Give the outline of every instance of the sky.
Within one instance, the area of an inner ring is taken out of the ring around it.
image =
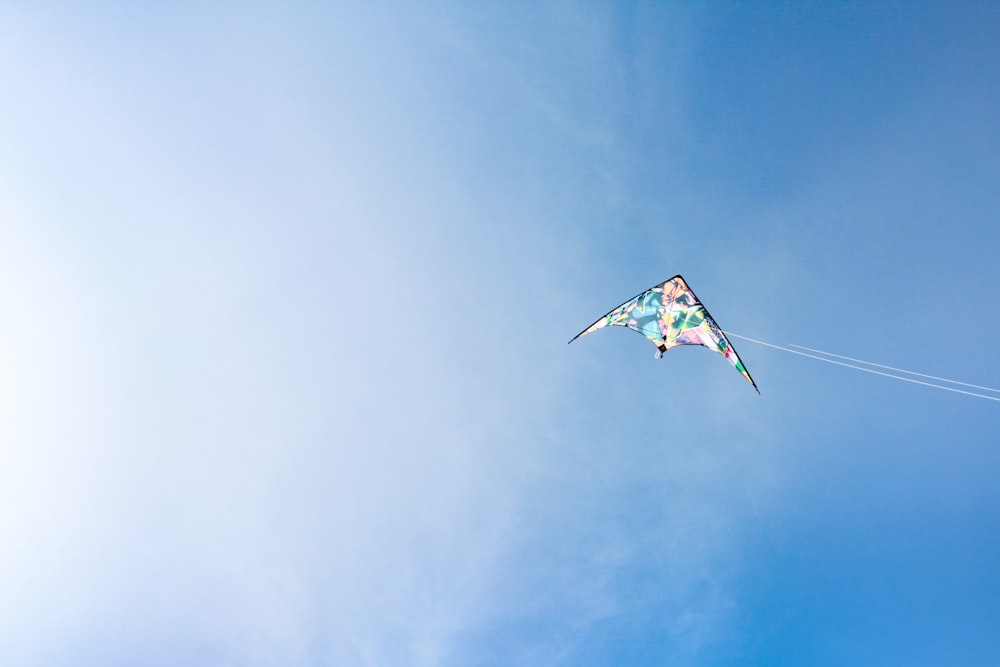
[[[497,665],[994,665],[1000,663],[1000,404],[888,379],[734,339],[761,395],[710,350],[680,347],[655,360],[649,343],[627,330],[605,330],[566,345],[574,334],[637,292],[680,272],[726,330],[781,345],[796,344],[989,387],[1000,385],[995,286],[1000,284],[1000,10],[995,3],[188,3],[7,3],[0,10],[0,499],[0,663],[22,665],[484,666]]]

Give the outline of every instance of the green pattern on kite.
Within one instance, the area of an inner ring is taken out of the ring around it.
[[[571,340],[609,326],[624,326],[642,334],[656,346],[658,359],[666,350],[679,345],[701,345],[719,352],[744,376],[759,393],[755,383],[724,333],[681,276],[677,275],[661,284],[654,286],[606,314]]]

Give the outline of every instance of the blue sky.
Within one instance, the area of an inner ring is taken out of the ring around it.
[[[0,15],[0,496],[0,663],[24,665],[775,665],[996,664],[1000,659],[1000,455],[996,403],[852,371],[742,341],[736,345],[760,388],[760,397],[720,357],[700,348],[674,349],[658,362],[642,337],[616,330],[565,342],[601,314],[643,288],[681,272],[725,329],[779,344],[795,343],[987,386],[1000,385],[995,287],[1000,246],[999,11],[992,3],[525,4],[178,4],[158,8],[112,3],[4,6]]]

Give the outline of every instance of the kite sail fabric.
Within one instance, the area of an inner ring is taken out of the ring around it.
[[[744,376],[759,393],[756,385],[725,334],[681,276],[677,275],[672,278],[645,291],[606,314],[572,339],[570,343],[582,336],[608,326],[624,326],[640,333],[650,340],[657,348],[656,357],[660,357],[666,350],[679,345],[701,345],[719,352]]]

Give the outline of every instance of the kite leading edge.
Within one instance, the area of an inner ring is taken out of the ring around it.
[[[745,377],[759,394],[759,390],[725,334],[681,276],[677,275],[649,289],[632,298],[600,318],[569,341],[571,343],[579,337],[608,326],[624,326],[642,334],[657,347],[656,357],[660,358],[666,350],[679,345],[701,345],[719,352]]]

